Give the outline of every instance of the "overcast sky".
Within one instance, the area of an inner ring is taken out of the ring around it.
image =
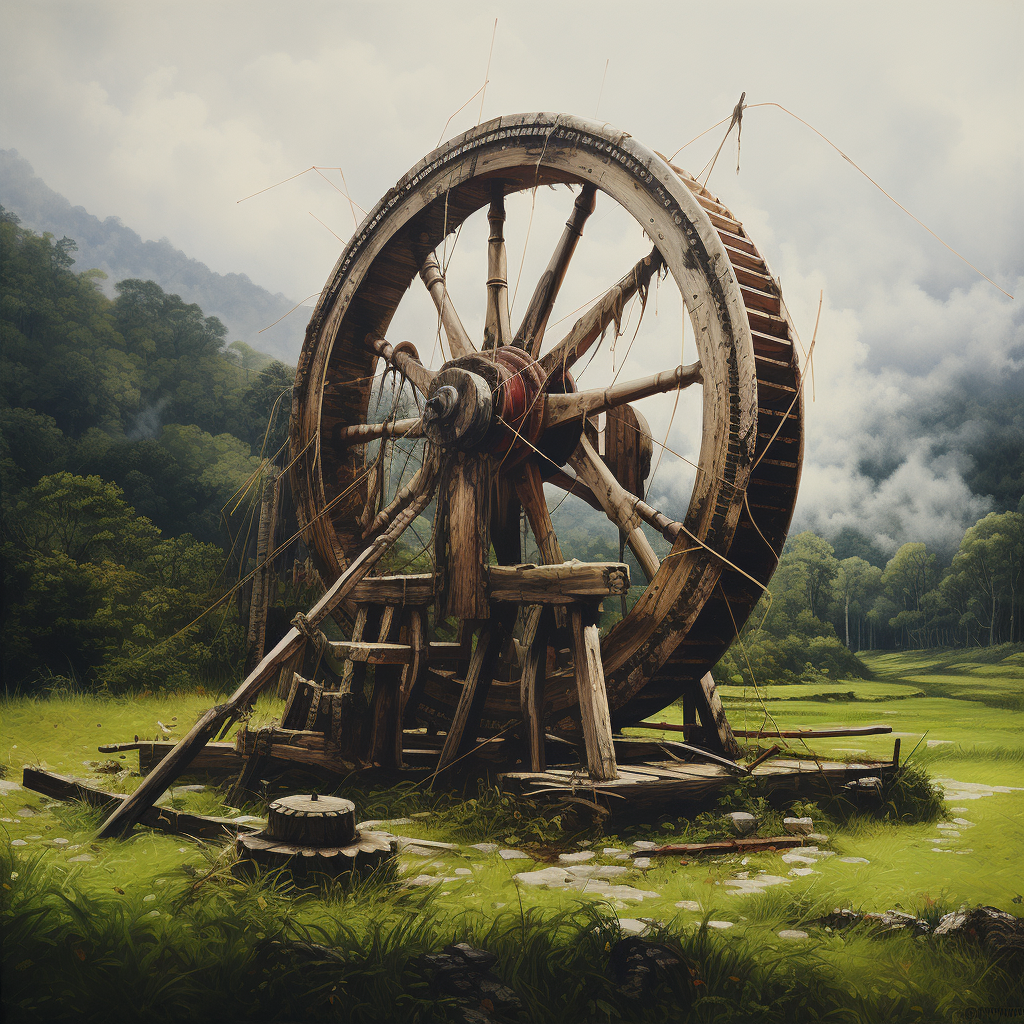
[[[914,214],[1009,293],[1019,294],[1024,271],[1021,47],[1024,42],[1024,2],[920,3],[494,3],[32,2],[6,0],[2,8],[0,148],[16,148],[48,185],[101,218],[115,214],[146,238],[164,238],[218,272],[245,272],[257,283],[300,300],[319,292],[355,222],[337,172],[311,173],[240,204],[238,200],[313,165],[341,169],[353,200],[366,209],[438,141],[471,127],[481,115],[480,96],[445,123],[481,87],[498,18],[483,116],[534,110],[568,112],[609,121],[655,150],[670,153],[729,113],[743,90],[748,104],[780,102],[829,137]],[[725,148],[709,184],[745,223],[777,274],[806,344],[823,291],[800,521],[833,530],[848,522],[888,545],[913,537],[948,546],[986,506],[963,486],[956,454],[939,458],[915,425],[935,398],[968,374],[991,380],[1024,360],[1021,302],[1006,298],[898,209],[806,127],[771,106],[746,111],[738,177],[734,139]],[[579,274],[588,282],[618,278],[624,269],[598,244],[588,256],[581,247]],[[696,173],[721,140],[720,128],[681,152],[676,161]],[[864,476],[857,467],[866,452],[897,467],[882,483]]]

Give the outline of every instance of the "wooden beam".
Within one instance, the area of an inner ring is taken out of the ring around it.
[[[811,738],[844,737],[889,734],[893,731],[891,726],[866,726],[862,727],[844,727],[825,729],[804,729],[779,731],[773,730],[733,730],[733,736],[748,738]]]
[[[413,655],[412,649],[408,644],[376,642],[332,641],[327,645],[335,658],[375,665],[406,665],[411,662]]]
[[[583,600],[599,600],[604,597],[629,592],[629,569],[625,563],[611,562],[586,563],[570,561],[551,565],[488,566],[488,594],[495,601],[521,602],[527,604],[569,604]]]
[[[202,839],[220,839],[259,831],[260,826],[234,822],[228,818],[202,815],[161,807],[149,807],[143,812],[140,823],[146,826],[179,835]],[[61,800],[81,800],[91,805],[104,809],[121,807],[128,799],[127,795],[110,793],[81,780],[34,768],[25,767],[23,774],[23,786],[27,789]]]
[[[407,644],[393,643],[401,636],[402,618],[395,614],[395,606],[387,605],[382,615],[378,642],[375,646],[379,650],[401,648],[404,653],[403,660],[375,661],[373,688],[370,711],[371,715],[370,741],[368,758],[371,764],[391,769],[402,768],[401,689],[403,671],[395,665],[408,665],[412,660],[412,648]]]
[[[424,605],[432,602],[434,595],[434,584],[433,573],[381,576],[367,576],[351,590],[350,599],[357,604],[379,604]]]
[[[529,610],[523,633],[523,644],[526,649],[525,661],[522,670],[520,689],[520,702],[526,736],[531,771],[542,772],[546,769],[544,718],[544,689],[549,631],[551,624],[544,608],[535,604]]]
[[[443,615],[465,620],[483,620],[490,617],[490,607],[486,593],[486,570],[489,548],[489,502],[492,474],[488,458],[455,451],[450,456],[446,480],[438,497],[438,503],[445,502],[444,517],[448,529],[437,530],[437,551],[436,563],[442,573]]]
[[[273,550],[280,492],[279,469],[268,463],[262,489],[256,551],[256,567],[251,590],[244,671],[248,673],[262,660],[265,648],[267,613],[274,585],[273,565],[269,557]]]
[[[600,647],[599,627],[589,619],[584,608],[577,604],[570,607],[569,613],[576,681],[590,778],[600,781],[611,780],[618,777]]]
[[[712,675],[709,671],[697,682],[692,691],[698,714],[705,730],[705,738],[718,746],[718,752],[729,757],[737,757],[740,753]]]
[[[470,661],[469,668],[447,735],[438,763],[437,772],[445,770],[470,749],[476,738],[476,729],[489,687],[495,663],[500,652],[503,630],[496,624],[484,624],[481,629]]]

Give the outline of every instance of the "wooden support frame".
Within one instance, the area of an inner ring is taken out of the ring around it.
[[[520,701],[522,712],[527,753],[531,771],[541,772],[546,770],[544,718],[544,687],[546,670],[548,639],[553,623],[549,614],[543,606],[533,605],[528,611],[523,633],[523,643],[525,655],[520,684]]]

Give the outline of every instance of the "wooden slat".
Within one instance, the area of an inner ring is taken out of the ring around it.
[[[355,641],[331,641],[328,646],[335,658],[375,665],[408,665],[412,659],[413,650],[408,644]]]
[[[599,599],[606,596],[628,593],[630,583],[628,566],[624,563],[610,562],[583,563],[571,561],[553,565],[488,566],[488,591],[492,600],[533,604],[550,604],[563,605],[582,600]]]

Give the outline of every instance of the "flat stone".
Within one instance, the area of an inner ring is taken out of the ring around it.
[[[933,740],[927,740],[925,745],[929,748],[933,748],[945,745],[952,745],[954,741],[941,739],[935,739]]]
[[[953,807],[949,809],[956,813],[966,813],[969,809],[965,807]]]
[[[621,931],[623,935],[639,935],[648,930],[651,926],[649,923],[638,919],[624,918],[620,918],[618,922]]]
[[[725,881],[723,885],[727,887],[727,892],[732,895],[756,895],[764,892],[766,888],[776,884],[788,884],[788,879],[778,876],[767,875],[749,879],[733,879]]]
[[[953,851],[958,855],[966,855],[974,853],[973,849],[964,849],[962,850]]]
[[[402,848],[402,853],[406,855],[425,857],[432,857],[436,854],[436,850],[424,847],[413,845],[409,845]]]
[[[960,831],[956,829],[950,828],[944,828],[942,831],[944,837],[949,838],[960,838]]]
[[[778,937],[789,940],[798,940],[807,939],[809,936],[807,932],[797,929],[784,929],[777,933]]]
[[[507,861],[512,860],[517,860],[532,859],[528,854],[522,851],[506,849],[504,850],[499,850],[498,854],[500,858]]]
[[[623,866],[613,865],[594,865],[587,864],[567,867],[566,872],[574,878],[607,878],[620,877],[628,873],[629,869]]]
[[[514,879],[524,884],[534,886],[567,886],[574,879],[565,868],[555,866],[526,872],[515,873]]]
[[[708,927],[720,930],[725,930],[733,927],[734,923],[732,922],[715,920],[709,920],[707,923]]]
[[[608,856],[622,852],[621,848],[604,847],[601,851],[603,855]]]
[[[783,824],[785,831],[790,834],[800,834],[805,835],[810,834],[813,829],[813,820],[809,817],[785,817]]]
[[[592,851],[579,851],[581,852],[559,854],[559,863],[570,864],[581,863],[592,859],[597,855]]]
[[[781,860],[785,863],[790,864],[798,864],[811,865],[815,863],[815,859],[798,853],[788,853],[781,856]]]
[[[620,860],[632,860],[632,855],[627,852],[622,852],[624,853],[615,854],[613,859]]]
[[[788,874],[795,876],[805,876],[820,873],[809,867],[797,867],[790,870]]]
[[[617,899],[626,902],[632,901],[641,902],[647,898],[660,899],[660,894],[652,891],[642,890],[623,884],[611,884],[600,879],[590,880],[586,883],[586,893],[604,896],[611,900]]]
[[[953,853],[954,851],[948,849],[932,848],[932,852],[943,854]]]
[[[37,812],[28,807],[22,807],[15,812],[19,817],[26,818],[37,816]]]
[[[12,793],[21,790],[21,785],[11,780],[0,780],[0,793]]]
[[[91,855],[87,854],[83,854],[68,859],[70,863],[79,862],[87,862],[95,860]]]
[[[862,857],[857,857],[840,857],[839,861],[843,863],[854,864],[867,864],[871,862],[867,859]]]
[[[55,845],[67,845],[69,842],[69,840],[65,838],[56,838],[51,841]]]
[[[10,845],[19,847],[27,845],[26,841],[21,839],[15,839],[10,841]]]
[[[421,874],[412,879],[408,880],[405,884],[412,886],[430,886],[444,881],[444,879],[433,875]]]
[[[478,844],[474,844],[469,847],[470,848],[486,854],[491,854],[495,853],[499,850],[499,846],[497,844],[489,843],[480,843]]]
[[[756,830],[758,826],[758,820],[756,816],[748,812],[738,811],[728,813],[725,817],[727,826],[734,835],[741,836],[747,835]]]
[[[473,874],[472,870],[468,868],[458,868],[453,872],[457,876],[469,876]]]
[[[652,863],[650,858],[642,857],[637,858],[633,858],[633,864],[635,868],[643,870],[649,869]]]
[[[230,820],[234,823],[240,823],[265,824],[266,819],[255,815],[241,815]]]
[[[700,912],[702,908],[698,902],[690,900],[683,900],[677,902],[674,904],[676,908],[692,912]]]
[[[750,857],[744,857],[741,861],[741,866],[745,866],[749,864],[751,859]]]
[[[950,801],[972,800],[999,794],[1010,793],[1016,791],[1022,791],[1022,787],[994,786],[978,783],[966,783],[947,778],[941,777],[934,780],[945,789],[946,799]]]
[[[813,832],[808,834],[808,839],[815,843],[820,844],[828,843],[830,838],[826,835]]]
[[[635,841],[632,845],[632,849],[646,851],[656,849],[659,844],[649,841]]]
[[[953,818],[953,823],[962,827],[974,827],[975,823],[961,817]]]

